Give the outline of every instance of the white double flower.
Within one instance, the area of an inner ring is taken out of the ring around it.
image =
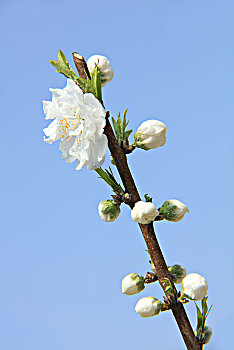
[[[107,148],[107,138],[103,133],[106,122],[105,117],[105,110],[99,101],[95,98],[93,94],[89,93],[84,94],[81,89],[77,86],[73,80],[67,79],[67,86],[63,89],[49,89],[52,93],[52,101],[44,101],[43,104],[44,113],[46,114],[46,119],[55,119],[48,127],[43,130],[47,138],[44,137],[45,142],[52,143],[60,139],[60,149],[62,152],[62,157],[67,163],[71,163],[76,160],[76,169],[80,170],[85,164],[89,170],[94,170],[102,165],[104,161]]]

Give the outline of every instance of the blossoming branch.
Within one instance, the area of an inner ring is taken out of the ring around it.
[[[134,272],[124,277],[122,281],[122,293],[129,296],[147,290],[147,284],[154,283],[159,283],[164,291],[164,300],[159,300],[153,296],[147,296],[139,299],[135,307],[136,312],[143,318],[156,316],[165,311],[171,311],[175,319],[188,350],[200,350],[210,341],[212,334],[212,329],[205,324],[211,307],[208,311],[207,298],[208,284],[204,277],[196,273],[187,273],[185,267],[179,264],[167,266],[156,236],[154,230],[154,223],[164,220],[175,222],[181,221],[189,209],[185,204],[176,199],[169,199],[157,207],[149,195],[145,194],[145,201],[141,199],[127,162],[128,155],[138,148],[147,151],[156,149],[165,145],[167,127],[162,121],[154,120],[145,120],[134,134],[134,140],[132,144],[128,140],[133,131],[127,128],[127,108],[121,118],[120,113],[116,119],[112,117],[112,128],[109,118],[111,114],[105,109],[102,97],[102,89],[113,77],[113,70],[107,58],[100,55],[91,56],[86,63],[85,59],[78,53],[72,53],[78,76],[71,67],[61,49],[58,55],[58,61],[50,61],[57,71],[67,78],[66,86],[62,89],[49,89],[52,93],[52,101],[43,101],[43,107],[46,118],[54,120],[44,130],[45,135],[44,140],[50,144],[56,141],[60,140],[59,148],[66,163],[72,163],[76,160],[76,171],[86,166],[88,170],[95,170],[101,179],[105,181],[110,187],[112,193],[110,199],[103,200],[97,208],[101,219],[109,223],[115,221],[121,213],[120,207],[123,203],[131,208],[131,218],[138,224],[146,243],[151,271],[142,276]],[[194,300],[197,314],[197,325],[193,330],[183,305]],[[104,171],[101,167],[105,159],[107,148],[111,151],[110,167]],[[115,166],[122,182],[117,181],[112,170]],[[182,284],[181,291],[177,291],[175,284]],[[196,301],[201,301],[201,307],[197,306]]]

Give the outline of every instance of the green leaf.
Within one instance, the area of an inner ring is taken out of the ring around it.
[[[119,139],[119,133],[118,124],[112,116],[112,121],[115,133],[117,140]]]
[[[126,140],[127,139],[128,139],[133,130],[131,129],[127,131],[126,130],[124,135]]]
[[[119,112],[116,122],[114,118],[112,118],[112,121],[115,133],[117,139],[119,144],[121,145],[122,143],[125,144],[129,137],[132,132],[132,128],[131,130],[126,130],[126,129],[128,125],[129,121],[127,121],[126,116],[128,109],[126,109],[123,114],[123,117],[121,121],[120,113]]]
[[[153,265],[153,262],[149,252],[146,248],[145,250],[148,254],[150,259],[149,263],[152,265]]]
[[[147,194],[144,195],[144,196],[146,200],[146,202],[152,202],[152,197],[151,197]]]
[[[59,50],[58,57],[58,61],[50,60],[50,63],[56,68],[58,72],[66,76],[66,77],[75,81],[85,93],[92,93],[102,104],[102,98],[101,79],[101,75],[100,70],[96,64],[95,68],[91,74],[91,79],[87,78],[87,80],[84,79],[77,76],[68,62],[64,54],[61,50]]]
[[[208,309],[207,302],[208,297],[204,297],[202,300],[202,304],[203,316],[205,317],[207,313]]]
[[[112,188],[114,192],[123,194],[124,192],[122,188],[118,183],[115,178],[111,169],[112,168],[109,168],[109,172],[106,168],[105,171],[101,168],[99,168],[95,170],[104,181]]]
[[[101,75],[100,70],[97,64],[94,69],[91,73],[91,77],[90,81],[88,78],[89,88],[90,89],[86,92],[94,93],[93,94],[102,104],[102,97],[101,80]]]
[[[58,72],[65,75],[67,77],[73,80],[75,80],[78,78],[76,74],[73,70],[70,65],[66,59],[65,55],[64,54],[61,50],[59,50],[58,57],[58,61],[56,61],[50,60],[50,62],[56,69],[57,67],[57,72]]]
[[[195,301],[195,303],[197,311],[197,329],[202,328],[203,322],[203,316],[200,309],[199,308],[196,303]]]

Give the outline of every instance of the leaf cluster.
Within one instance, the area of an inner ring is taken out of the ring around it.
[[[201,311],[196,302],[195,303],[197,311],[197,331],[199,328],[202,332],[204,329],[206,320],[207,320],[208,315],[210,311],[213,306],[213,305],[208,309],[207,301],[208,297],[204,297],[202,300],[202,309]]]
[[[123,194],[124,192],[120,184],[118,184],[110,167],[109,166],[109,170],[105,169],[105,171],[101,168],[99,168],[95,170],[98,174],[100,178],[101,178],[112,188],[115,193],[119,194]]]
[[[126,116],[128,109],[128,108],[124,111],[123,115],[123,119],[121,121],[120,112],[116,121],[112,116],[112,121],[116,137],[120,145],[124,144],[125,145],[128,140],[128,138],[132,132],[132,129],[128,130],[126,130],[126,128],[129,123],[129,121],[127,121]]]
[[[90,74],[90,79],[87,75],[87,80],[84,79],[77,76],[67,60],[64,54],[61,50],[59,50],[58,55],[58,61],[50,60],[49,62],[56,68],[58,72],[62,74],[68,78],[71,79],[76,82],[85,93],[92,93],[102,104],[101,76],[99,67],[96,65],[94,69]]]

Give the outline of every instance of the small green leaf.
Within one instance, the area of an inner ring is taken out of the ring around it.
[[[61,50],[59,50],[58,57],[58,61],[56,61],[50,60],[50,62],[56,69],[57,67],[57,72],[58,72],[73,80],[75,80],[78,78],[76,74],[73,70],[70,65],[66,59],[65,55],[64,54]]]
[[[105,171],[101,168],[99,168],[95,170],[102,179],[112,188],[114,192],[119,194],[119,193],[123,194],[124,192],[122,188],[118,183],[115,178],[111,169],[112,168],[109,168],[109,172],[106,168]]]
[[[197,329],[202,328],[203,322],[203,316],[200,309],[199,308],[196,303],[195,301],[195,303],[197,311]]]
[[[86,91],[92,93],[102,104],[102,98],[101,81],[101,76],[99,67],[96,65],[94,69],[91,73],[91,78],[92,79],[88,80],[89,84],[89,91]]]
[[[125,131],[124,138],[127,139],[128,139],[133,130],[131,129],[127,131]]]
[[[123,118],[121,121],[121,117],[119,112],[116,122],[113,117],[112,120],[115,133],[117,139],[119,144],[121,145],[122,143],[125,144],[128,139],[128,138],[132,132],[132,128],[131,130],[126,130],[127,124],[128,126],[129,121],[127,121],[126,116],[128,109],[126,109],[123,114]]]
[[[152,197],[151,197],[147,194],[144,195],[144,196],[146,200],[146,202],[152,202]]]
[[[205,318],[208,310],[207,301],[208,297],[204,297],[202,300],[202,305],[203,315]]]
[[[149,252],[146,248],[145,250],[148,254],[150,259],[149,263],[152,265],[153,265],[153,262]]]

